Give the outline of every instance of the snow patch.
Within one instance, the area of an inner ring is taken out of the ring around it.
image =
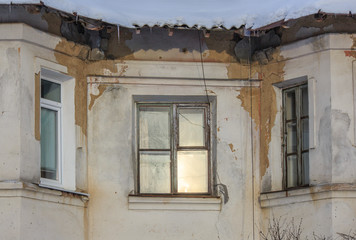
[[[342,13],[346,14],[350,11],[356,13],[356,7],[355,0],[268,0],[201,0],[139,0],[133,1],[111,0],[43,0],[45,5],[70,13],[76,12],[80,15],[96,19],[100,19],[109,23],[129,27],[136,25],[180,25],[185,24],[191,27],[195,25],[208,28],[224,25],[227,28],[244,26],[255,28],[267,25],[282,19],[290,19],[304,16],[315,13],[321,10],[328,13]],[[39,1],[31,0],[26,1],[16,0],[0,0],[0,4],[19,3],[34,3],[38,5]]]

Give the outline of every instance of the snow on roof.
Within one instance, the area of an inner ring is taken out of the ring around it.
[[[129,27],[148,25],[149,26],[160,25],[183,25],[210,28],[217,26],[223,26],[229,29],[234,27],[238,28],[244,25],[248,28],[258,28],[283,19],[287,19],[297,18],[318,12],[319,10],[329,13],[341,13],[346,14],[350,12],[356,13],[356,0],[135,0],[41,0],[45,5],[60,10],[71,13],[75,12],[79,15],[104,21],[113,24]],[[22,4],[26,3],[39,4],[38,0],[29,0],[25,1],[17,0],[0,0],[0,4]]]

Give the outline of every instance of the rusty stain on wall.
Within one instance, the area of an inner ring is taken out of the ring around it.
[[[35,129],[34,127],[35,133],[34,131],[35,139],[39,141],[40,141],[40,73],[35,73]]]

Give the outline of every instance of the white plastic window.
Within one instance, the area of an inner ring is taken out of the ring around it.
[[[45,183],[53,185],[61,184],[62,180],[62,114],[61,83],[51,80],[41,79],[41,153],[41,183]]]

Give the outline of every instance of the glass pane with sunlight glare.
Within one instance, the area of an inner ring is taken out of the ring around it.
[[[178,187],[178,192],[183,193],[204,193],[208,192],[208,156],[207,151],[178,151],[177,155]]]

